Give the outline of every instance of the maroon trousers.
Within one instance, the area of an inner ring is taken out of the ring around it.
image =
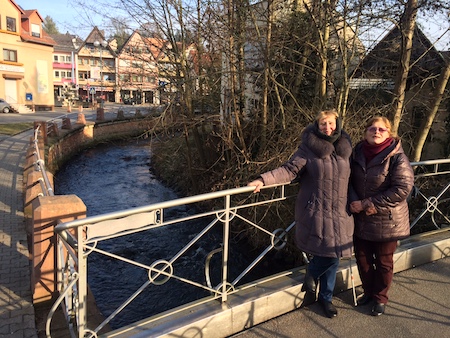
[[[354,247],[358,270],[361,278],[364,294],[374,297],[373,298],[376,302],[386,304],[388,301],[388,296],[387,294],[392,282],[393,276],[393,255],[397,247],[397,240],[386,242],[373,242],[354,237]]]

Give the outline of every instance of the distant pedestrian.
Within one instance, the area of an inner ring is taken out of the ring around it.
[[[350,196],[351,200],[350,209],[355,215],[355,228],[354,243],[356,260],[364,292],[357,300],[357,306],[372,303],[371,315],[377,316],[385,313],[385,307],[388,302],[388,292],[393,279],[393,255],[397,247],[397,241],[410,235],[409,213],[407,198],[413,188],[414,180],[414,174],[408,158],[403,150],[400,139],[391,132],[391,123],[387,118],[378,116],[369,120],[365,128],[364,139],[357,144],[354,149],[351,164],[351,184],[354,191]]]
[[[341,122],[335,110],[327,110],[319,112],[314,123],[306,127],[302,134],[302,141],[298,149],[290,159],[278,168],[260,175],[260,178],[247,184],[254,187],[256,193],[265,185],[271,185],[279,183],[288,183],[298,178],[301,185],[297,198],[295,208],[296,233],[295,238],[296,245],[300,250],[313,256],[308,265],[302,291],[306,291],[301,307],[307,306],[317,301],[316,289],[319,281],[319,288],[318,299],[323,308],[326,315],[330,318],[337,316],[337,310],[332,302],[332,298],[336,280],[336,274],[340,258],[351,257],[354,222],[348,206],[348,190],[350,171],[350,159],[352,148],[349,135],[341,129]]]

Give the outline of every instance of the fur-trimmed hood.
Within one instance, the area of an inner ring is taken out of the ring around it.
[[[335,151],[340,156],[346,158],[350,158],[352,151],[351,140],[349,135],[343,130],[340,131],[341,135],[334,143],[329,142],[323,139],[318,137],[316,133],[316,128],[313,124],[306,127],[302,135],[302,143],[313,151],[317,157],[322,158],[329,156]]]

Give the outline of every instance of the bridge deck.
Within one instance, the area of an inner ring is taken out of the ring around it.
[[[301,290],[304,274],[304,270],[293,271],[290,275],[280,276],[257,286],[250,286],[244,290],[230,297],[226,305],[221,305],[216,301],[203,301],[179,309],[175,312],[165,313],[138,322],[131,326],[116,330],[102,337],[228,337],[234,335],[238,337],[376,337],[422,337],[428,332],[434,332],[436,337],[446,336],[450,326],[450,260],[450,230],[446,229],[423,235],[413,236],[401,243],[394,257],[396,272],[388,306],[385,315],[378,319],[370,316],[370,306],[362,307],[354,307],[351,286],[351,271],[353,271],[354,282],[357,287],[357,294],[361,293],[360,282],[355,262],[350,265],[348,260],[342,260],[337,276],[335,304],[340,312],[338,318],[330,319],[324,316],[318,303],[306,309],[298,309],[304,294]]]

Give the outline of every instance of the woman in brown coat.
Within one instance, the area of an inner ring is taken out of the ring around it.
[[[301,186],[297,198],[295,208],[296,232],[296,245],[300,250],[313,256],[309,263],[302,291],[306,291],[302,306],[310,305],[316,301],[316,284],[320,280],[320,288],[318,298],[327,316],[331,318],[337,315],[337,311],[332,303],[332,299],[339,259],[343,257],[351,257],[354,224],[353,219],[348,207],[348,190],[350,171],[350,159],[352,148],[350,138],[346,132],[341,129],[339,117],[335,110],[328,110],[319,113],[314,123],[306,127],[302,135],[302,141],[297,151],[287,162],[277,169],[261,174],[260,178],[249,183],[258,192],[262,186],[280,183],[287,183],[299,178]]]
[[[352,192],[350,208],[355,215],[355,232],[354,239],[355,255],[364,293],[357,300],[358,305],[372,303],[372,315],[377,316],[383,314],[388,300],[387,294],[393,279],[393,255],[397,247],[397,241],[409,236],[410,232],[409,214],[407,198],[413,188],[414,180],[414,174],[409,161],[401,146],[401,141],[392,134],[390,121],[384,117],[375,117],[370,119],[365,127],[364,139],[355,146],[351,164],[351,183],[355,196]]]

